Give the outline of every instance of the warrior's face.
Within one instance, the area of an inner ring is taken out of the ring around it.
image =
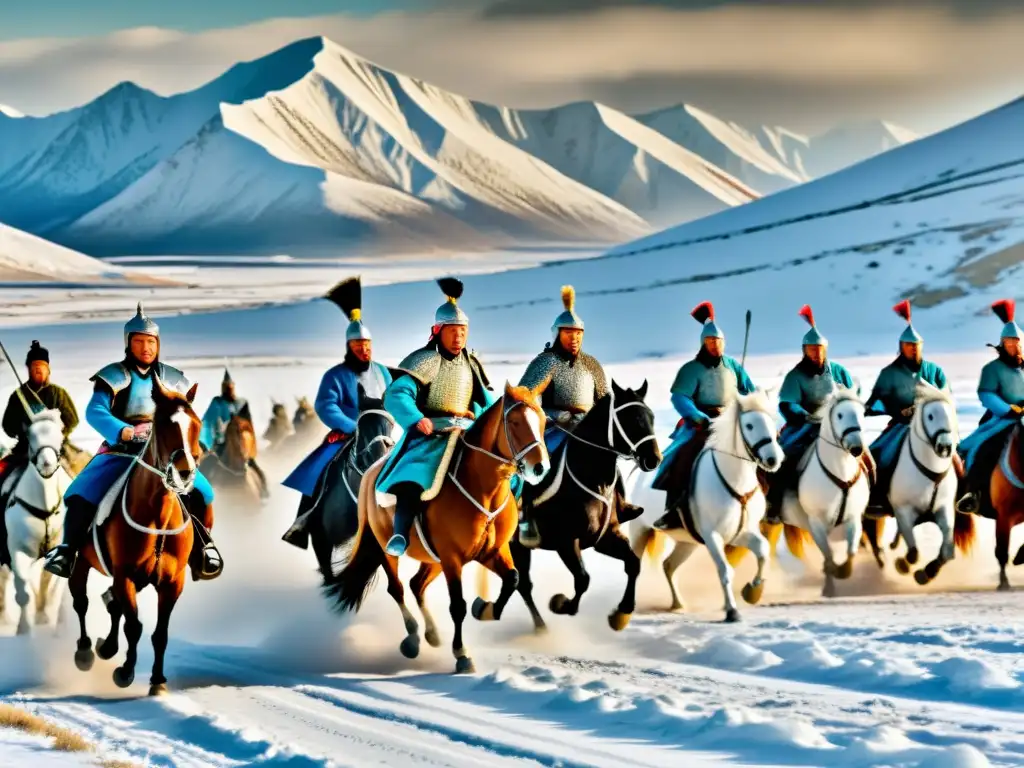
[[[50,369],[48,364],[44,361],[34,361],[28,366],[29,380],[31,384],[37,387],[41,386],[47,383],[50,375]]]
[[[142,334],[135,334],[130,337],[130,350],[133,357],[140,363],[145,366],[151,365],[156,360],[159,349],[159,340],[153,336]]]
[[[826,347],[823,345],[809,344],[803,346],[803,351],[805,358],[818,367],[822,367],[826,359]]]
[[[349,349],[356,358],[362,362],[366,363],[371,361],[372,355],[372,341],[368,339],[362,339],[360,340],[352,340],[348,342]]]
[[[900,342],[900,354],[906,359],[916,364],[920,364],[922,360],[922,344],[910,342]]]
[[[562,348],[574,356],[578,356],[582,347],[583,339],[583,330],[579,329],[564,328],[559,330],[559,342]]]
[[[235,397],[235,383],[232,381],[226,381],[222,383],[222,395],[229,400],[233,400]]]
[[[464,325],[444,325],[440,331],[440,340],[442,345],[449,354],[456,355],[460,354],[465,347],[468,334],[468,327]]]
[[[725,346],[725,342],[723,338],[713,337],[708,337],[704,339],[703,345],[708,354],[714,357],[723,357]]]
[[[1020,363],[1022,359],[1022,353],[1021,340],[1016,338],[1003,338],[1001,341],[1001,345],[1008,356]]]

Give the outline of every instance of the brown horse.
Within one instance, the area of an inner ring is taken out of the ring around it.
[[[1001,459],[992,474],[989,489],[989,500],[995,513],[996,531],[995,555],[1000,567],[999,590],[1003,591],[1011,589],[1006,572],[1009,555],[1010,536],[1013,528],[1024,521],[1024,441],[1022,424],[1017,424],[1013,429],[1008,443],[1000,454]],[[1015,566],[1024,564],[1024,546],[1020,547],[1012,561]]]
[[[428,502],[409,544],[407,554],[422,564],[411,585],[426,625],[425,638],[433,648],[441,645],[436,626],[423,598],[428,585],[443,571],[448,585],[451,615],[455,628],[452,646],[457,673],[473,672],[474,666],[462,639],[462,625],[468,611],[462,588],[462,569],[467,563],[477,561],[500,577],[503,602],[516,590],[518,579],[509,545],[518,523],[518,506],[509,483],[518,470],[530,484],[541,481],[551,466],[543,439],[545,418],[534,391],[506,384],[503,396],[490,406],[462,437],[462,445],[437,496]],[[406,605],[396,557],[387,555],[383,549],[393,532],[393,509],[378,505],[375,490],[377,477],[384,463],[383,459],[366,471],[360,486],[358,504],[358,529],[352,540],[351,554],[345,567],[324,588],[340,612],[358,610],[373,584],[380,566],[385,568],[389,594],[401,608],[407,634],[399,648],[408,659],[417,657],[420,646],[418,623]]]
[[[152,387],[156,407],[148,441],[134,460],[127,483],[114,500],[110,517],[95,529],[72,570],[69,586],[81,627],[74,660],[81,671],[90,670],[95,658],[86,628],[88,575],[92,569],[111,576],[114,584],[104,597],[111,617],[110,633],[96,648],[101,659],[111,659],[117,651],[120,622],[124,617],[124,631],[128,646],[124,665],[114,669],[113,680],[120,688],[128,687],[134,680],[138,644],[142,631],[136,600],[137,590],[151,584],[158,594],[158,619],[152,638],[154,657],[149,694],[156,695],[167,692],[164,664],[170,615],[183,589],[194,538],[193,526],[185,508],[184,497],[191,491],[200,450],[199,441],[201,423],[191,406],[198,385],[193,385],[186,396],[167,390],[157,378]],[[213,507],[207,507],[201,523],[210,531],[213,524]]]
[[[262,438],[269,443],[269,448],[273,449],[277,447],[287,438],[292,435],[295,431],[285,405],[276,401],[272,401],[272,418]]]
[[[202,471],[216,488],[232,491],[239,490],[253,501],[259,502],[263,483],[259,473],[252,466],[257,456],[257,440],[254,427],[250,419],[241,413],[232,416],[225,429],[223,448],[218,451],[210,451],[203,458],[200,465]]]

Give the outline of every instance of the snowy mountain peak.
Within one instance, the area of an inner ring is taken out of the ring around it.
[[[11,118],[19,118],[24,117],[24,114],[17,110],[12,107],[2,104],[0,104],[0,115],[5,116]]]

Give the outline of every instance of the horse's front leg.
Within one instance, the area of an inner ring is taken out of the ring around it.
[[[567,598],[564,594],[558,593],[552,596],[549,605],[550,610],[554,613],[562,615],[576,615],[582,595],[587,591],[591,579],[583,563],[578,538],[570,543],[564,544],[557,549],[558,555],[573,576],[574,582],[574,595],[572,599]]]
[[[19,620],[17,628],[17,635],[30,634],[31,626],[28,620],[28,606],[31,596],[29,590],[29,580],[31,573],[32,559],[22,551],[16,549],[11,555],[11,566],[14,582],[16,603],[19,607]]]
[[[943,565],[955,557],[955,552],[953,532],[955,512],[952,505],[946,505],[935,510],[934,516],[935,522],[941,532],[942,540],[939,550],[935,559],[929,562],[922,568],[917,570],[914,575],[915,581],[921,585],[928,584],[937,576]]]
[[[673,550],[663,562],[663,572],[669,587],[672,601],[669,611],[684,611],[684,606],[674,578],[676,572],[697,548],[697,544],[688,541],[684,542],[676,542]]]
[[[137,599],[137,591],[134,583],[126,575],[115,572],[112,590],[115,600],[119,603],[124,619],[124,632],[127,644],[127,650],[124,664],[114,669],[112,676],[116,685],[121,688],[128,688],[134,681],[137,660],[138,645],[142,632],[142,624],[138,616]]]
[[[1010,511],[997,510],[995,545],[995,555],[1000,569],[998,591],[1009,591],[1011,587],[1006,571],[1009,560],[1009,545],[1013,525]]]
[[[114,657],[119,649],[119,639],[121,623],[123,612],[121,604],[114,594],[113,588],[106,591],[102,596],[109,615],[111,624],[107,637],[97,645],[96,652],[101,659],[108,660]]]
[[[88,578],[91,567],[84,556],[78,556],[69,579],[69,590],[72,596],[74,610],[78,616],[80,627],[80,636],[78,640],[74,660],[77,668],[81,671],[90,671],[96,658],[87,632],[86,619],[89,603],[87,591]]]
[[[456,662],[455,672],[459,674],[476,672],[473,661],[464,645],[463,636],[463,624],[467,614],[467,604],[464,598],[462,582],[462,564],[457,561],[450,561],[442,564],[448,587],[450,603],[450,613],[454,626],[452,649]]]
[[[398,557],[383,554],[383,564],[388,584],[387,589],[388,593],[400,608],[405,629],[407,634],[400,645],[400,651],[406,658],[416,658],[419,654],[420,647],[419,626],[417,621],[405,602],[405,590],[398,573]],[[367,531],[363,534],[369,536],[371,532]]]
[[[738,536],[735,542],[738,546],[745,547],[754,554],[757,564],[757,571],[752,581],[745,585],[742,590],[742,595],[747,604],[757,604],[762,597],[765,583],[764,574],[771,551],[769,540],[760,532],[759,522],[748,522],[749,527]]]
[[[499,620],[512,594],[516,591],[519,581],[519,574],[515,567],[509,547],[506,542],[488,561],[481,563],[501,579],[501,588],[497,600],[491,603],[478,596],[474,601],[472,608],[472,614],[475,619],[483,621],[494,620]]]
[[[818,548],[823,557],[823,571],[825,579],[822,596],[831,598],[835,596],[835,578],[837,574],[837,568],[835,563],[829,538],[829,528],[824,518],[828,517],[829,509],[821,510],[821,516],[808,516],[808,529]]]
[[[162,582],[158,588],[158,612],[156,625],[152,637],[152,643],[154,651],[154,659],[151,674],[149,696],[161,695],[167,692],[167,682],[164,669],[165,655],[169,637],[169,620],[175,606],[184,588],[186,570],[180,569],[175,580]]]
[[[641,562],[633,550],[628,540],[616,524],[609,527],[604,536],[599,539],[593,547],[599,553],[623,562],[625,572],[627,579],[626,587],[621,600],[616,610],[609,615],[608,620],[610,627],[616,631],[621,631],[628,625],[635,608],[635,600],[636,582],[640,572]]]
[[[510,544],[510,552],[519,575],[518,590],[531,615],[536,633],[542,633],[547,631],[547,627],[535,603],[532,593],[531,567],[532,563],[532,550],[521,545],[517,535]]]
[[[859,546],[863,533],[863,506],[859,504],[853,505],[848,504],[846,514],[845,529],[847,549],[847,556],[845,562],[837,568],[836,577],[840,579],[847,579],[851,577],[856,556],[859,550]]]
[[[902,505],[893,509],[900,534],[905,541],[907,546],[906,556],[897,558],[895,562],[895,568],[900,574],[907,575],[910,571],[910,567],[918,562],[919,554],[916,542],[914,527],[917,520],[917,511],[912,505]]]
[[[441,565],[432,563],[422,563],[418,571],[411,581],[411,586],[418,606],[425,623],[424,638],[431,647],[438,647],[442,644],[435,620],[425,601],[425,593],[428,587],[442,571]]]
[[[740,616],[733,593],[733,570],[727,559],[725,551],[725,543],[720,533],[712,531],[705,535],[702,531],[702,536],[717,568],[725,600],[725,621],[730,623],[740,621]]]

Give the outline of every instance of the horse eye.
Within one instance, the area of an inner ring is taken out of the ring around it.
[[[927,418],[929,419],[927,420],[933,420],[934,416],[931,414],[929,414]]]
[[[840,413],[838,416],[838,420],[842,420],[843,418],[843,414]]]
[[[748,431],[752,431],[753,429],[753,425],[747,423],[746,428]]]

